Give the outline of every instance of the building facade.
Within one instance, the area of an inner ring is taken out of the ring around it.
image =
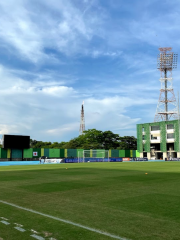
[[[140,157],[146,157],[149,159],[156,159],[175,158],[179,158],[180,156],[179,149],[180,149],[179,145],[180,145],[179,137],[180,139],[179,130],[179,121],[177,120],[173,120],[171,121],[167,121],[155,122],[151,123],[137,124],[137,149],[140,153]]]

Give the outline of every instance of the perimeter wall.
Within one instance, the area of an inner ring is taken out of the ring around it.
[[[6,149],[0,148],[0,160],[3,159],[10,159],[8,158],[15,159],[19,159],[23,157],[23,159],[31,159],[33,158],[35,160],[42,156],[46,156],[48,158],[74,158],[80,156],[82,156],[83,149],[66,149],[38,148],[31,148],[22,150],[14,149]],[[135,150],[117,150],[111,149],[113,150],[108,150],[109,154],[109,157],[131,157],[129,158],[136,157],[140,157],[140,155],[139,151]],[[97,150],[92,149],[94,150],[90,150],[89,157],[101,157],[101,153],[106,150],[101,149]],[[38,155],[34,156],[34,154],[35,153]],[[93,152],[93,156],[92,155]]]

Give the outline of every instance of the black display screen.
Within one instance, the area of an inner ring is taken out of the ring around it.
[[[30,148],[30,136],[14,135],[3,135],[3,148],[18,149],[25,149]]]

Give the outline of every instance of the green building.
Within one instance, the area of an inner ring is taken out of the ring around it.
[[[148,123],[141,124],[137,124],[137,149],[140,153],[140,157],[146,157],[149,159],[156,159],[175,158],[180,157],[179,148],[179,143],[180,145],[179,138],[179,121],[177,120],[173,120],[171,121],[167,121]]]

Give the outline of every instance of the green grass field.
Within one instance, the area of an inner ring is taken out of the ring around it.
[[[100,230],[121,237],[122,239],[141,240],[180,240],[180,162],[159,162],[155,163],[149,162],[129,162],[127,163],[94,163],[24,166],[0,167],[0,200],[56,217],[74,222],[95,229]],[[30,235],[33,234],[32,229],[38,232],[37,234],[45,239],[84,240],[109,240],[113,238],[66,223],[5,204],[0,201],[0,217],[6,218],[10,224],[6,225],[1,222],[4,219],[0,218],[0,239],[6,240],[33,239]],[[25,232],[21,232],[15,229],[16,224],[21,224]]]

